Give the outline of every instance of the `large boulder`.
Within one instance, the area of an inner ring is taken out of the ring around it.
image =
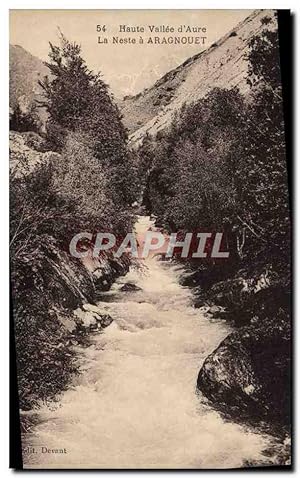
[[[263,421],[285,427],[289,425],[290,385],[290,343],[289,330],[290,326],[289,319],[280,311],[276,318],[259,323],[259,319],[255,320],[250,326],[240,328],[238,331],[231,333],[205,361],[199,373],[197,384],[198,389],[212,402],[217,409],[237,419],[248,420],[252,422],[259,422]]]

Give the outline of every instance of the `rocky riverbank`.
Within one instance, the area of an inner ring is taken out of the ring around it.
[[[41,255],[40,269],[36,272],[34,282],[38,285],[31,292],[32,301],[23,299],[22,303],[23,313],[27,317],[34,313],[39,320],[43,322],[43,326],[37,332],[33,330],[34,324],[28,327],[21,327],[16,335],[17,343],[17,361],[19,368],[19,388],[21,407],[21,423],[23,431],[28,431],[33,424],[34,414],[28,413],[44,402],[56,400],[60,393],[68,387],[72,379],[79,371],[75,346],[88,344],[92,333],[99,332],[109,325],[113,320],[104,307],[100,308],[96,306],[97,294],[103,290],[107,290],[116,278],[127,273],[129,269],[129,262],[126,257],[116,260],[109,257],[91,261],[87,264],[71,257],[57,246],[52,238],[48,238],[48,242],[44,246]],[[19,312],[19,301],[17,298],[14,302],[16,317]],[[27,337],[27,344],[26,350],[21,344]],[[29,337],[35,332],[34,341]],[[16,320],[16,328],[20,322]],[[36,343],[38,339],[38,349]]]
[[[126,276],[116,280],[110,291],[102,293],[96,308],[84,305],[80,308],[93,313],[98,311],[108,313],[115,321],[104,333],[89,334],[90,344],[89,348],[77,347],[82,373],[76,377],[66,391],[59,395],[59,403],[41,407],[36,413],[36,424],[24,440],[24,447],[29,443],[38,450],[45,445],[50,448],[66,445],[67,454],[25,454],[24,467],[29,468],[68,468],[71,462],[73,468],[114,469],[203,469],[238,468],[246,466],[264,466],[277,464],[277,449],[270,453],[265,452],[274,442],[273,437],[224,419],[211,407],[199,400],[195,392],[195,380],[200,364],[228,334],[232,328],[224,321],[209,321],[204,315],[202,310],[194,308],[192,289],[179,284],[180,278],[185,276],[185,269],[172,261],[160,261],[158,257],[145,259],[143,268],[132,268]],[[140,217],[136,225],[137,232],[153,226],[148,217]]]
[[[39,406],[42,401],[55,400],[57,395],[69,385],[71,377],[78,372],[77,358],[74,345],[85,342],[90,332],[95,330],[99,331],[112,321],[107,312],[96,308],[97,294],[108,289],[117,277],[126,273],[129,268],[129,261],[127,256],[117,259],[107,252],[98,258],[93,258],[92,253],[82,260],[70,256],[68,239],[74,234],[71,221],[76,221],[75,232],[88,226],[80,222],[84,211],[81,207],[72,213],[76,197],[70,198],[65,190],[55,186],[58,177],[53,174],[53,169],[63,162],[63,155],[50,150],[45,138],[33,132],[22,133],[10,132],[11,214],[11,259],[12,311],[15,332],[19,401],[21,410],[27,412]]]
[[[196,307],[204,307],[208,317],[229,321],[236,329],[206,358],[199,373],[197,387],[208,400],[222,413],[234,419],[275,431],[276,435],[284,437],[289,433],[290,412],[290,297],[286,284],[275,274],[266,270],[249,278],[242,270],[217,282],[215,271],[195,270],[186,278],[184,284],[193,286]]]

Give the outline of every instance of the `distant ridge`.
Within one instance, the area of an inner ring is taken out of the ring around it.
[[[49,74],[48,68],[44,65],[43,61],[33,55],[27,51],[21,46],[17,45],[10,45],[9,56],[9,60],[10,76],[9,80],[10,88],[9,92],[10,108],[14,109],[17,103],[24,109],[31,105],[36,99],[41,99],[41,88],[38,84],[38,80]],[[39,113],[42,120],[44,121],[46,117],[46,113],[45,109],[39,109]]]
[[[248,64],[245,55],[248,50],[250,40],[265,28],[272,29],[277,28],[277,21],[275,15],[275,10],[255,10],[246,19],[242,21],[233,29],[205,50],[189,58],[176,68],[170,71],[155,82],[153,86],[134,96],[126,97],[121,105],[124,123],[130,133],[130,141],[132,145],[139,144],[147,133],[155,136],[157,132],[164,129],[170,125],[175,112],[179,110],[184,103],[190,103],[197,100],[206,95],[209,90],[215,87],[228,88],[236,86],[245,94],[249,88],[246,81]],[[264,17],[268,17],[273,20],[267,26],[262,23]]]

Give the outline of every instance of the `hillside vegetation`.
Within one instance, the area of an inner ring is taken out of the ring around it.
[[[68,245],[73,235],[83,231],[94,233],[101,231],[109,231],[121,236],[132,228],[133,218],[130,205],[135,198],[135,171],[131,156],[127,148],[127,136],[121,121],[119,112],[112,100],[107,86],[101,79],[100,74],[95,74],[89,70],[81,56],[80,47],[75,43],[70,43],[62,34],[60,46],[50,45],[49,61],[46,65],[49,75],[40,80],[40,89],[44,93],[38,104],[47,110],[46,134],[42,135],[25,130],[29,127],[21,115],[19,124],[19,133],[11,133],[11,276],[17,350],[20,404],[22,409],[29,409],[43,399],[53,398],[68,383],[70,376],[76,369],[70,334],[74,320],[73,310],[85,303],[94,301],[96,283],[101,284],[104,277],[107,285],[114,276],[125,271],[128,265],[121,261],[117,265],[107,256],[95,260],[92,269],[68,254]],[[98,270],[94,277],[93,268]]]
[[[228,412],[239,389],[249,417],[254,410],[259,419],[267,418],[272,421],[276,418],[287,426],[289,422],[289,404],[290,254],[289,246],[290,236],[289,206],[278,40],[277,32],[268,27],[273,18],[266,16],[260,19],[263,32],[253,37],[249,45],[247,79],[249,93],[246,98],[238,88],[214,88],[203,98],[183,106],[173,119],[170,128],[154,136],[146,135],[139,149],[141,171],[145,181],[144,205],[157,217],[157,223],[171,231],[191,232],[200,230],[213,232],[224,231],[224,249],[230,251],[229,261],[191,262],[192,275],[185,285],[194,285],[198,307],[208,303],[218,305],[216,316],[233,321],[235,325],[243,328],[229,342],[219,345],[227,350],[228,360],[222,348],[206,360],[199,377],[198,387],[223,410]],[[244,384],[240,380],[243,367],[249,372]],[[229,355],[228,346],[234,347]],[[252,342],[244,339],[252,336]]]

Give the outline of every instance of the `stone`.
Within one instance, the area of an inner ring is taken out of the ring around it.
[[[100,322],[102,327],[106,327],[110,325],[113,321],[112,317],[110,315],[106,314],[107,315],[102,315],[101,318]]]
[[[273,425],[275,423],[283,429],[289,425],[289,411],[290,370],[289,366],[290,354],[289,319],[284,314],[257,324],[243,327],[229,335],[219,346],[204,362],[198,376],[197,387],[212,403],[218,410],[239,420],[244,419],[256,422],[265,421]]]
[[[76,316],[78,320],[79,319],[83,327],[87,328],[94,324],[96,324],[96,319],[94,315],[90,312],[82,310],[82,309],[79,308],[74,311],[75,318]]]
[[[96,305],[88,303],[84,304],[83,304],[82,308],[86,311],[87,311],[101,315],[104,314],[104,316],[107,312],[107,310],[104,310],[109,308],[106,306],[101,306],[101,309]]]
[[[222,311],[224,309],[220,306],[214,305],[210,307],[208,311],[210,314],[214,314]]]
[[[127,283],[123,285],[120,289],[120,290],[125,292],[130,291],[138,291],[142,290],[141,288],[132,283]]]

